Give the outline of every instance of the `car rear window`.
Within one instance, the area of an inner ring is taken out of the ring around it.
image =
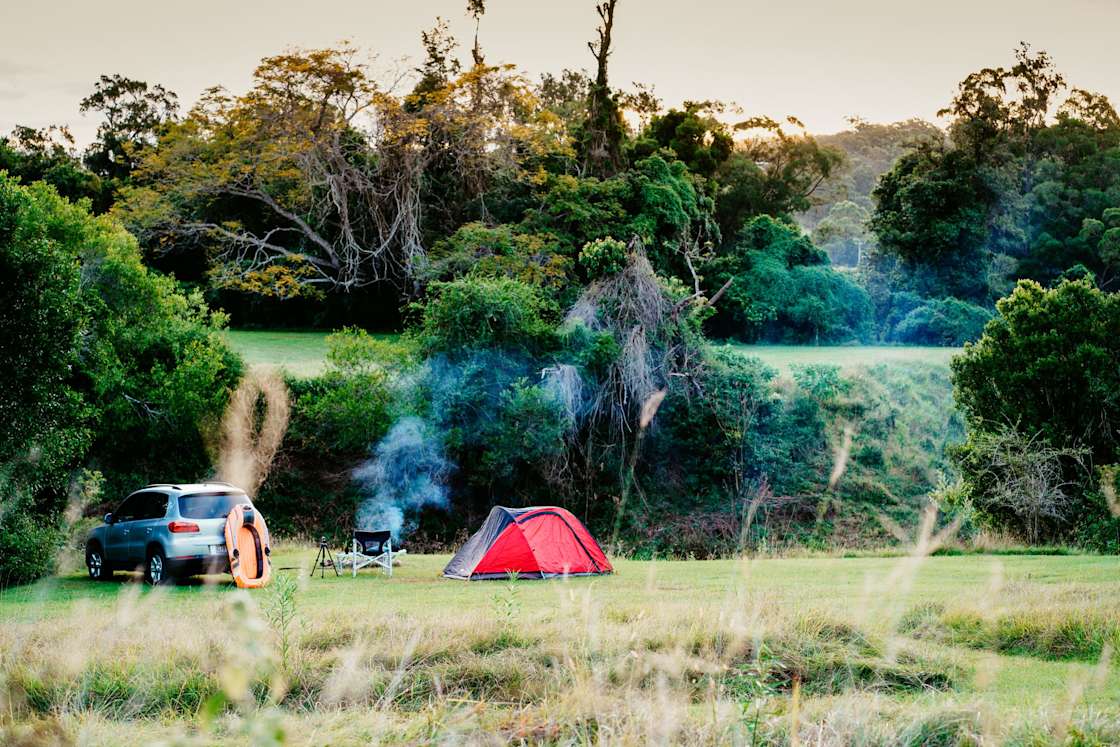
[[[183,518],[204,519],[225,518],[235,505],[251,502],[245,493],[217,492],[184,495],[179,498],[179,513]]]

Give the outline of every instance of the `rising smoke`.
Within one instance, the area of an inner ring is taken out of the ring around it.
[[[588,405],[585,394],[582,378],[577,367],[569,364],[557,364],[546,368],[541,371],[541,382],[543,387],[561,407],[570,426],[578,422],[584,415]]]
[[[448,504],[448,481],[453,465],[445,458],[442,440],[437,430],[418,417],[406,417],[399,420],[373,450],[372,457],[354,471],[353,475],[367,497],[357,509],[356,527],[365,530],[390,530],[396,540],[409,530],[417,512],[424,507],[446,508]]]

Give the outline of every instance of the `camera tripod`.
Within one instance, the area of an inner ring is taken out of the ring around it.
[[[328,567],[334,570],[336,576],[340,575],[337,565],[333,556],[328,547],[327,538],[321,537],[319,541],[319,546],[317,555],[315,560],[315,564],[312,569],[311,576],[313,577],[317,568],[320,573],[320,578],[325,578],[325,571]]]

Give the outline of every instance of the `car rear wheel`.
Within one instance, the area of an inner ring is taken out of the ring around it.
[[[144,576],[147,583],[154,586],[169,584],[173,580],[167,568],[166,558],[161,550],[155,549],[149,552],[144,568]]]
[[[113,575],[113,570],[106,560],[104,553],[100,545],[95,543],[87,546],[86,551],[86,563],[87,569],[90,579],[97,581],[103,581],[111,579]]]

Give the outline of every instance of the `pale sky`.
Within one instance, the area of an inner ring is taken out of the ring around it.
[[[801,0],[722,2],[710,0],[618,0],[611,82],[625,88],[633,81],[649,83],[668,106],[689,99],[719,99],[740,104],[747,114],[798,115],[814,133],[842,130],[849,114],[884,123],[917,116],[929,119],[949,100],[959,79],[981,67],[1008,64],[1020,39],[1050,52],[1068,81],[1120,101],[1120,0],[925,0]],[[100,73],[117,73],[164,85],[177,92],[186,109],[205,87],[221,83],[236,93],[245,90],[256,61],[292,46],[323,46],[345,38],[378,55],[386,66],[403,57],[420,58],[419,33],[441,15],[451,22],[466,62],[474,26],[465,14],[465,0],[320,0],[197,0],[175,3],[157,0],[0,0],[0,134],[16,125],[70,124],[80,143],[90,141],[97,120],[79,115],[76,102],[90,91]],[[488,0],[480,38],[489,62],[513,62],[534,78],[541,72],[592,66],[587,44],[597,23],[593,0]]]

